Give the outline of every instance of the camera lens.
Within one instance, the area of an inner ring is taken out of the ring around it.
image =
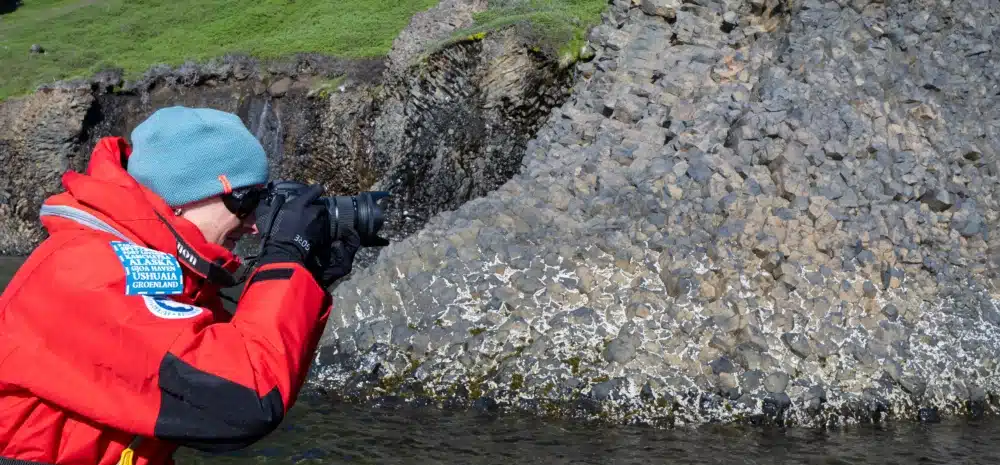
[[[372,237],[377,236],[378,232],[382,227],[384,222],[384,214],[377,202],[383,198],[388,197],[388,193],[382,192],[364,192],[355,198],[355,205],[357,214],[356,219],[357,229],[363,238],[367,236]]]
[[[354,229],[359,234],[361,245],[364,247],[388,245],[388,241],[377,236],[384,223],[384,213],[379,205],[378,201],[389,196],[388,192],[376,191],[363,192],[356,196],[337,196],[328,198],[327,203],[331,218],[331,232],[335,240],[341,238],[348,228]]]
[[[378,232],[383,226],[385,218],[384,213],[378,201],[391,196],[387,191],[366,191],[354,196],[344,196],[322,197],[316,201],[325,206],[330,217],[330,235],[335,240],[342,239],[351,228],[358,233],[361,247],[385,246],[389,244],[388,240],[378,237]],[[272,215],[277,213],[274,208],[280,209],[281,204],[292,200],[309,186],[294,181],[272,182],[267,191],[266,197],[258,207],[258,226],[263,231],[268,231]]]

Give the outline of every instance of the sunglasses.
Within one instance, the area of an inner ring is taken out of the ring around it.
[[[223,194],[222,199],[224,204],[228,210],[240,219],[244,219],[254,212],[267,191],[264,187],[251,186],[237,189],[228,194]]]

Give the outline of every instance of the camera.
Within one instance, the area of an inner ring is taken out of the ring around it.
[[[384,222],[384,213],[378,201],[388,197],[390,193],[382,191],[366,191],[354,196],[341,196],[321,197],[315,201],[325,207],[328,214],[331,238],[335,241],[344,237],[348,229],[352,229],[358,233],[361,247],[375,247],[388,245],[389,241],[377,235]],[[271,182],[267,187],[267,191],[258,208],[260,213],[270,213],[256,216],[263,222],[259,224],[261,231],[269,231],[272,215],[277,213],[283,204],[295,198],[308,188],[308,185],[293,181]]]

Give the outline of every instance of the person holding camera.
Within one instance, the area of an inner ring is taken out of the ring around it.
[[[206,451],[228,451],[248,446],[274,430],[297,398],[333,304],[326,287],[350,272],[360,243],[357,233],[330,234],[329,210],[318,201],[323,188],[312,185],[274,211],[260,212],[270,179],[265,151],[236,115],[205,108],[171,107],[156,111],[132,132],[132,146],[120,137],[103,137],[94,148],[86,173],[68,171],[61,177],[65,191],[45,200],[40,218],[49,235],[28,258],[0,297],[0,464],[172,464],[172,454],[180,445]],[[242,234],[257,233],[257,214],[267,215],[267,236],[232,315],[221,306],[220,289],[242,283],[236,275],[243,264],[231,249]]]

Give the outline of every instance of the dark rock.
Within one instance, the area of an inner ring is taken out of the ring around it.
[[[905,391],[913,395],[918,397],[923,395],[926,389],[927,382],[917,377],[911,376],[904,376],[899,380],[900,384]]]
[[[291,88],[292,82],[291,78],[286,77],[279,80],[274,83],[269,87],[268,91],[272,96],[277,97],[283,97],[288,91]]]
[[[780,418],[791,405],[791,398],[786,394],[782,392],[769,394],[765,397],[763,405],[763,412],[767,417]]]
[[[631,336],[621,336],[611,341],[603,352],[604,357],[608,362],[619,363],[626,363],[632,360],[636,354],[637,341],[635,337]]]
[[[728,357],[720,357],[720,358],[710,363],[712,369],[714,374],[729,373],[735,373],[736,371],[735,365],[732,363]]]
[[[732,11],[727,11],[723,16],[722,32],[729,33],[739,25],[739,19],[736,13]]]
[[[920,201],[928,205],[928,206],[932,211],[939,212],[944,211],[950,208],[954,205],[953,197],[947,190],[935,190],[933,191],[929,191],[920,197]]]
[[[656,400],[656,396],[652,389],[652,386],[648,382],[643,385],[643,387],[640,392],[640,397],[644,402],[651,403]]]
[[[570,312],[570,321],[576,325],[581,325],[585,327],[589,327],[595,324],[596,318],[596,313],[591,307],[580,307]]]
[[[751,392],[761,388],[764,377],[763,373],[758,370],[748,370],[740,375],[740,384],[744,391]]]
[[[866,280],[863,284],[863,288],[864,296],[869,298],[874,297],[877,293],[877,289],[871,281]]]
[[[903,271],[900,269],[891,267],[882,272],[882,290],[894,289],[900,287],[903,277]]]
[[[597,401],[614,400],[621,399],[623,394],[622,390],[627,385],[627,381],[623,378],[616,378],[595,384],[591,388],[591,398]]]
[[[711,177],[712,173],[711,169],[704,161],[699,159],[691,163],[687,171],[687,174],[698,183],[706,183]]]
[[[794,354],[802,358],[806,358],[812,353],[812,349],[809,344],[808,340],[804,335],[797,333],[784,333],[781,337],[781,339],[789,348]]]
[[[491,413],[495,412],[499,410],[499,405],[496,400],[490,397],[481,397],[481,398],[474,400],[472,404],[472,409],[480,413]]]
[[[764,381],[765,390],[770,393],[781,393],[785,391],[789,381],[789,377],[786,373],[778,372],[767,376],[767,377]]]
[[[641,0],[639,3],[641,11],[648,15],[661,17],[667,20],[671,21],[676,19],[676,10],[680,7],[679,3],[674,0]]]
[[[661,280],[667,288],[667,294],[672,297],[679,297],[688,293],[694,286],[694,271],[688,268],[683,268],[674,270],[665,270],[660,273]]]
[[[898,311],[894,304],[888,304],[882,308],[882,313],[891,321],[896,321],[898,317]]]
[[[809,390],[804,395],[803,399],[806,403],[807,408],[813,410],[818,410],[827,402],[826,391],[820,386],[816,385],[809,388]]]
[[[926,407],[920,409],[918,413],[918,420],[922,423],[939,423],[941,420],[938,409],[935,407]]]

